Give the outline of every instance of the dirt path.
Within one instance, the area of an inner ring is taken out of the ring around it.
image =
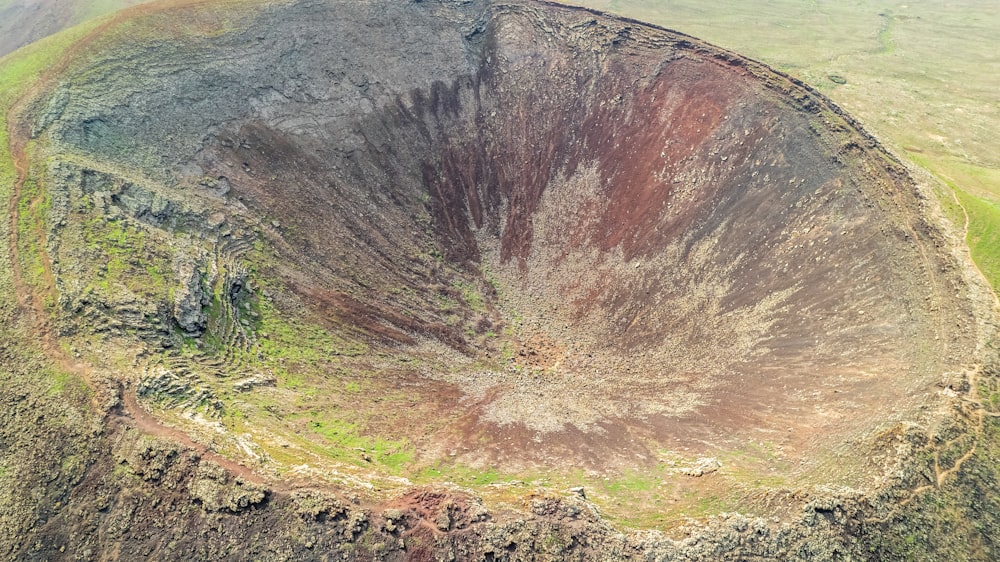
[[[261,485],[265,484],[264,479],[249,468],[212,451],[205,446],[195,441],[183,431],[165,425],[143,408],[138,400],[133,387],[120,388],[122,404],[125,414],[134,426],[145,433],[173,441],[197,452],[205,459],[211,460],[246,481]]]
[[[32,104],[52,88],[59,77],[78,55],[110,28],[130,19],[154,13],[161,10],[210,4],[212,0],[165,0],[135,6],[119,12],[93,29],[66,51],[55,65],[51,67],[14,102],[7,113],[9,148],[16,174],[12,197],[8,203],[7,220],[12,224],[8,247],[13,267],[12,275],[19,306],[29,320],[36,342],[59,370],[78,376],[93,390],[91,401],[95,412],[103,411],[96,398],[100,391],[88,365],[71,358],[60,345],[45,303],[58,295],[51,269],[51,261],[46,250],[46,228],[43,220],[33,224],[30,234],[37,242],[39,254],[44,270],[41,287],[34,286],[25,278],[20,259],[20,204],[24,195],[24,185],[29,177],[31,164],[27,149],[30,140],[31,124],[29,110]],[[167,425],[143,408],[132,387],[119,387],[121,409],[107,414],[119,417],[122,422],[152,436],[167,439],[195,451],[203,458],[216,463],[245,481],[267,487],[273,491],[284,493],[307,489],[336,493],[344,491],[322,482],[266,479],[245,465],[225,457],[194,440],[182,430]],[[35,211],[41,202],[44,190],[40,190],[40,194],[29,203],[29,208]],[[372,507],[378,505],[365,500],[361,506]]]
[[[37,342],[41,345],[43,350],[59,369],[79,376],[93,389],[94,385],[89,373],[82,365],[72,360],[58,345],[45,304],[56,297],[55,281],[51,269],[51,261],[47,253],[47,242],[46,229],[43,221],[36,221],[32,226],[30,234],[35,239],[42,268],[42,287],[33,286],[24,276],[20,252],[21,238],[21,221],[20,206],[24,193],[24,186],[30,172],[30,162],[27,152],[31,127],[27,112],[30,105],[51,87],[52,82],[81,50],[112,25],[119,21],[116,17],[98,26],[65,52],[55,65],[46,70],[11,106],[7,113],[8,148],[16,174],[11,197],[8,203],[7,219],[11,229],[8,244],[12,267],[12,275],[18,306],[26,313]],[[39,194],[29,202],[29,208],[33,211],[37,210],[43,196]],[[96,399],[92,394],[92,405],[98,412]]]
[[[1000,417],[1000,412],[992,412],[983,402],[978,395],[979,383],[979,369],[973,369],[968,374],[968,381],[969,389],[966,395],[961,398],[972,406],[975,418],[974,437],[973,443],[969,449],[955,461],[951,467],[942,470],[940,463],[940,450],[934,452],[934,468],[935,476],[934,483],[921,486],[913,490],[912,496],[905,501],[904,505],[910,503],[918,494],[931,489],[942,487],[950,477],[958,473],[964,463],[973,457],[983,436],[986,417]],[[967,242],[969,233],[970,218],[966,209],[959,198],[955,189],[949,187],[950,193],[957,206],[961,209],[964,219],[962,230],[968,262],[989,287],[989,281],[973,259],[971,249]],[[990,293],[994,306],[994,310],[1000,310],[1000,298],[995,290],[990,289]],[[942,448],[946,448],[954,445],[960,437],[946,443]]]
[[[22,240],[19,226],[22,217],[20,212],[25,183],[29,177],[31,163],[27,151],[31,129],[29,110],[32,104],[53,87],[56,80],[74,59],[107,30],[127,20],[165,9],[206,4],[208,0],[168,0],[140,5],[119,12],[96,27],[69,48],[54,65],[49,68],[12,104],[7,114],[7,128],[10,152],[16,175],[12,197],[8,203],[7,216],[11,229],[8,247],[12,264],[12,273],[18,305],[29,319],[36,341],[58,369],[78,376],[94,390],[91,399],[95,412],[101,411],[96,399],[98,389],[88,367],[70,357],[60,346],[45,302],[54,302],[57,292],[47,249],[47,233],[44,221],[35,221],[29,234],[36,242],[43,271],[40,288],[28,282],[23,272],[20,250]],[[248,468],[222,456],[194,441],[185,433],[162,423],[143,408],[130,387],[121,391],[123,411],[120,415],[130,424],[151,435],[171,440],[196,451],[202,456],[220,465],[247,481],[262,484],[265,480]],[[29,208],[34,212],[42,202],[43,190],[39,194],[29,202]]]
[[[950,477],[954,476],[961,470],[962,466],[974,456],[983,437],[986,417],[1000,417],[1000,412],[994,412],[989,409],[978,396],[979,380],[979,366],[967,372],[969,389],[965,395],[958,398],[971,407],[970,415],[974,418],[973,441],[970,447],[947,468],[942,468],[940,461],[940,451],[954,445],[964,437],[970,435],[966,433],[934,449],[933,461],[934,478],[932,483],[919,486],[911,490],[909,496],[899,503],[901,507],[905,507],[914,501],[920,494],[933,489],[938,489],[944,486]]]
[[[968,243],[969,235],[970,218],[966,208],[958,197],[956,189],[946,185],[956,205],[961,209],[964,220],[964,224],[962,230],[964,245],[964,249],[970,264],[990,289],[990,293],[993,301],[995,310],[1000,310],[1000,296],[998,296],[997,290],[991,287],[989,280],[979,267],[973,258],[971,247]]]

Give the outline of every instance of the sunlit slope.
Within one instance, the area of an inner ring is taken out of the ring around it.
[[[689,33],[764,61],[814,85],[856,116],[900,155],[908,156],[960,191],[960,196],[980,201],[968,206],[973,229],[996,230],[996,216],[982,209],[1000,201],[1000,109],[995,92],[1000,91],[1000,52],[995,48],[1000,31],[1000,18],[993,3],[975,0],[956,2],[767,2],[747,1],[712,4],[682,0],[584,0],[575,4],[607,10]],[[973,232],[969,232],[975,258],[995,288],[1000,287],[992,247]],[[963,219],[959,212],[951,217],[961,228]],[[941,199],[952,199],[946,192]]]

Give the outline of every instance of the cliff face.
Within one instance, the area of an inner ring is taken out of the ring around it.
[[[801,83],[686,36],[586,11],[533,2],[325,2],[159,4],[96,30],[7,115],[15,166],[12,245],[25,329],[9,342],[38,331],[53,372],[68,371],[59,408],[42,384],[22,385],[36,367],[8,351],[6,466],[37,491],[7,496],[8,553],[45,559],[310,559],[531,559],[688,559],[892,557],[906,552],[991,554],[990,536],[963,523],[964,511],[993,496],[963,497],[954,491],[991,487],[992,368],[987,365],[988,309],[904,168],[836,107]],[[622,533],[606,516],[656,531]],[[39,432],[12,437],[32,422]],[[933,522],[923,536],[910,524]]]

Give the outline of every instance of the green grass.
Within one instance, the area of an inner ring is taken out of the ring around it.
[[[639,471],[623,474],[611,480],[604,481],[602,487],[603,491],[612,496],[632,496],[638,493],[647,493],[653,491],[658,485],[662,479],[662,474],[657,474],[657,471]]]
[[[1000,288],[1000,206],[997,202],[973,196],[956,188],[956,192],[970,219],[970,224],[967,239],[973,258],[984,275],[994,288]]]
[[[93,392],[82,379],[76,376],[55,369],[51,369],[41,373],[49,382],[48,395],[53,398],[64,397],[68,395],[73,395],[81,398],[90,396]]]
[[[444,482],[452,482],[459,485],[481,487],[504,481],[509,481],[522,479],[510,473],[504,473],[493,467],[483,469],[479,469],[456,463],[448,463],[443,461],[433,466],[422,469],[413,478],[416,482],[426,484]]]
[[[969,220],[966,238],[973,260],[995,291],[1000,291],[1000,200],[993,198],[990,190],[993,185],[1000,185],[1000,170],[992,169],[949,159],[945,160],[935,160],[919,153],[910,153],[910,157],[915,163],[929,170],[940,179],[955,196],[949,193],[940,197],[944,210],[948,217],[958,228],[962,228],[967,212]]]
[[[413,460],[414,448],[405,440],[390,440],[363,434],[359,424],[334,417],[326,413],[313,412],[309,415],[308,430],[321,439],[310,439],[321,448],[331,458],[351,464],[362,465],[369,462],[378,465],[390,474],[398,474]]]
[[[128,6],[144,3],[149,0],[89,0],[80,3],[76,8],[76,14],[74,20],[77,22],[84,22],[97,17],[114,12]]]
[[[350,357],[362,355],[368,352],[368,345],[358,340],[349,340],[334,334],[321,327],[311,323],[294,319],[282,313],[268,299],[257,299],[256,310],[258,317],[256,324],[256,332],[261,336],[260,343],[263,354],[269,360],[285,360],[305,364],[314,364],[327,361],[333,357],[344,356]]]
[[[896,46],[892,36],[895,18],[891,13],[885,13],[881,16],[883,19],[883,23],[878,33],[879,50],[875,51],[879,54],[890,55],[895,51]]]
[[[485,312],[486,308],[483,297],[475,287],[471,283],[460,281],[454,283],[453,287],[459,291],[462,299],[469,308],[476,312]]]

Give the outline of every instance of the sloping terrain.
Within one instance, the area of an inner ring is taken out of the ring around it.
[[[140,3],[144,0],[0,0],[0,57],[52,34],[95,17],[110,13],[121,8]]]
[[[743,556],[835,558],[839,552],[898,548],[874,536],[896,521],[894,511],[946,485],[977,452],[977,441],[988,429],[992,367],[984,366],[992,303],[905,169],[839,109],[802,83],[684,35],[587,11],[534,2],[298,2],[156,3],[107,22],[75,44],[7,113],[12,164],[10,245],[24,328],[70,385],[81,417],[67,443],[94,445],[59,462],[66,477],[14,529],[37,534],[38,557],[51,557],[60,545],[83,557],[218,557],[235,543],[249,549],[233,557],[323,557],[312,548],[338,549],[350,557],[524,557]],[[604,518],[669,534],[618,534]],[[687,517],[744,512],[686,527]],[[8,351],[4,365],[29,364]]]
[[[838,3],[803,3],[792,0],[761,2],[752,0],[712,5],[690,0],[639,1],[627,0],[585,0],[575,4],[610,11],[681,30],[762,61],[809,82],[854,116],[899,155],[940,178],[939,198],[958,228],[969,218],[968,241],[973,258],[996,291],[1000,286],[1000,159],[1000,138],[995,133],[1000,124],[995,92],[1000,88],[1000,53],[993,47],[1000,32],[1000,19],[992,2],[977,0],[943,3],[902,3],[885,0],[860,4]]]

